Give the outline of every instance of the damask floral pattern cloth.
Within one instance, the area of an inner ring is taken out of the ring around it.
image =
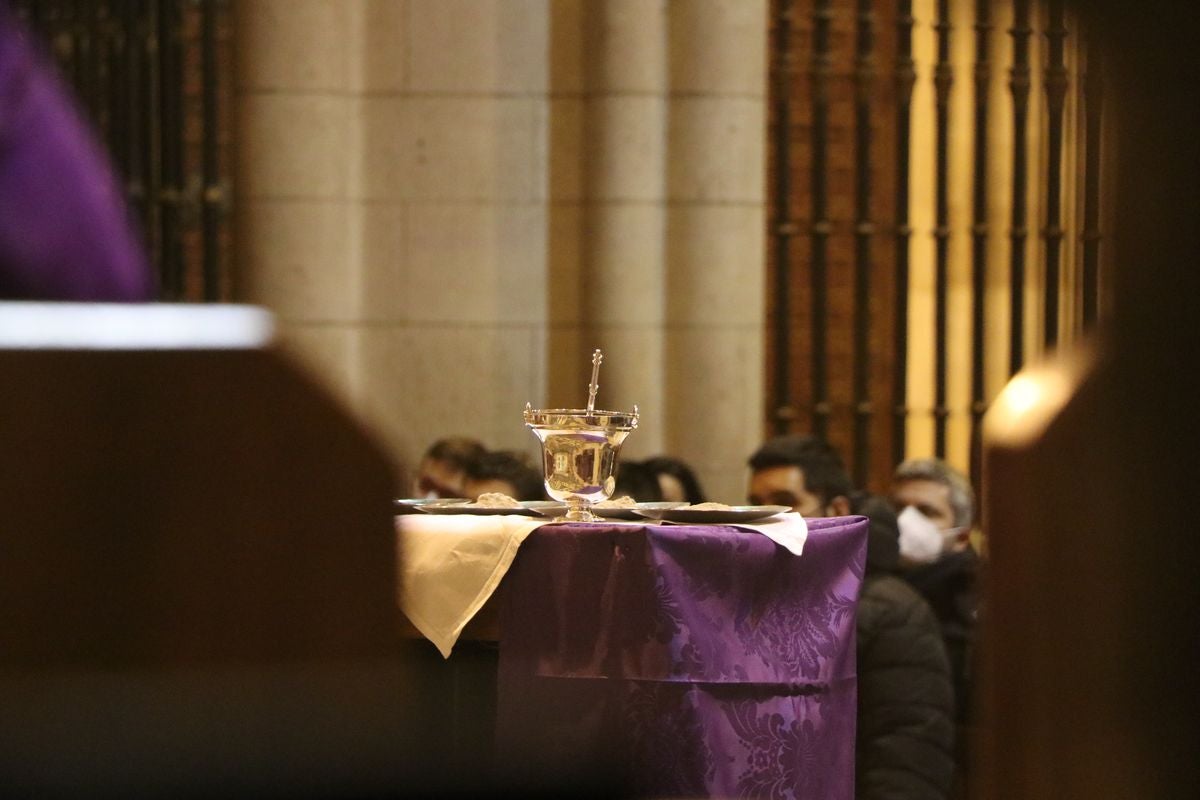
[[[867,521],[861,517],[810,520],[804,554],[796,558],[768,539],[723,526],[556,526],[531,533],[509,572],[507,602],[502,611],[496,760],[508,781],[534,783],[547,775],[598,774],[635,793],[655,796],[853,799],[856,698],[855,617],[865,558]]]

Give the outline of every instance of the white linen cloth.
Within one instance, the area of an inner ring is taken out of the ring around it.
[[[801,556],[807,536],[807,525],[804,518],[798,512],[788,512],[775,515],[765,520],[752,523],[727,523],[732,527],[747,531],[760,533],[778,544],[797,556]]]
[[[533,530],[552,520],[518,515],[497,515],[493,516],[408,514],[396,517],[401,588],[399,602],[400,608],[418,630],[435,645],[445,658],[449,658],[451,650],[466,625],[491,596],[511,565],[520,545]]]
[[[511,565],[520,546],[532,531],[553,520],[519,515],[497,515],[493,516],[409,514],[395,517],[400,585],[399,607],[417,629],[447,658],[465,627],[492,595]],[[807,526],[800,514],[788,512],[754,524],[735,523],[729,527],[762,534],[797,556],[801,554],[807,535]],[[653,525],[654,521],[631,523],[607,520],[602,524]]]

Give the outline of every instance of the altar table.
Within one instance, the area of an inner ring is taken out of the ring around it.
[[[763,536],[722,526],[610,525],[553,525],[529,533],[506,576],[500,620],[501,636],[495,761],[507,785],[531,785],[587,770],[647,796],[807,798],[853,800],[856,702],[855,617],[865,558],[867,523],[864,517],[810,519],[803,554],[797,557]]]

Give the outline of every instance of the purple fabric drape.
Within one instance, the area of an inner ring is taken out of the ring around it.
[[[142,249],[132,231],[123,199],[107,160],[87,128],[69,96],[49,66],[36,55],[28,36],[0,0],[0,299],[99,301],[150,300],[154,283]]]
[[[557,525],[537,529],[524,543],[506,579],[507,601],[502,609],[496,763],[506,782],[531,785],[590,774],[641,795],[853,799],[856,697],[855,616],[865,557],[867,522],[861,517],[810,520],[803,556],[795,557],[764,537],[728,527]]]

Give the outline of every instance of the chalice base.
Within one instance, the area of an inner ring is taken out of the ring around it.
[[[573,522],[571,523],[583,522],[588,523],[601,521],[601,519],[591,512],[591,504],[580,498],[572,496],[567,498],[566,502],[568,506],[567,513],[560,517],[555,518],[554,522]]]

